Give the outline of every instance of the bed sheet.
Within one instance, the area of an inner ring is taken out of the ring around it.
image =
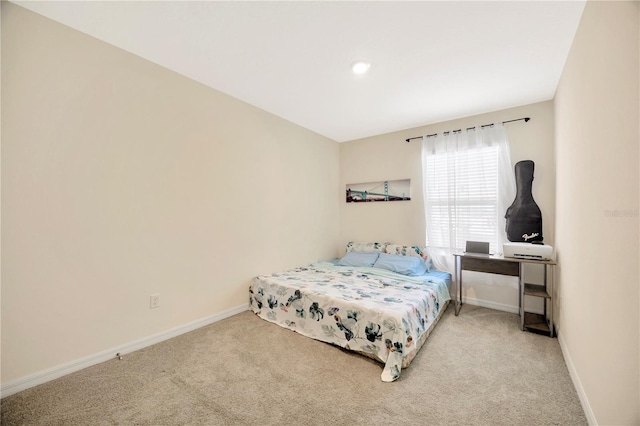
[[[256,277],[250,287],[250,307],[261,318],[309,337],[362,353],[383,363],[382,380],[388,382],[396,380],[400,375],[404,359],[413,359],[423,336],[437,320],[440,311],[450,299],[447,279],[429,274],[417,277],[411,277],[376,268],[337,266],[330,262],[319,262],[306,267],[302,267],[279,273]]]

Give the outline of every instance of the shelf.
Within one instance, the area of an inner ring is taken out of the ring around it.
[[[553,301],[552,297],[553,291],[553,264],[549,264],[551,269],[551,274],[548,274],[548,265],[544,265],[544,284],[535,284],[527,282],[521,271],[520,280],[520,295],[519,302],[520,324],[521,330],[554,337],[555,331],[553,321]],[[532,297],[541,298],[543,306],[543,313],[539,314],[531,312],[527,312],[525,308],[525,296]]]
[[[550,331],[548,323],[543,315],[533,313],[525,312],[524,317],[524,327],[530,330],[535,331],[543,332],[548,334]]]
[[[548,294],[544,285],[529,284],[525,284],[524,293],[525,295],[539,297],[549,298],[552,297]]]

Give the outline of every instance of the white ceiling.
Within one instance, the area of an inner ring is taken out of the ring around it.
[[[13,1],[21,6],[90,35],[340,142],[516,106],[552,99],[584,7],[584,1],[460,2],[333,2],[287,1],[283,2],[107,1]],[[372,62],[368,75],[356,76],[351,73],[350,64],[358,58]]]

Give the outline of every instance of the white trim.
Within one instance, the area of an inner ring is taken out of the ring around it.
[[[486,300],[467,297],[463,296],[463,303],[467,303],[471,305],[483,307],[496,310],[519,314],[519,307],[514,305],[510,305],[499,303],[494,302]]]
[[[573,383],[576,390],[589,425],[597,425],[598,423],[589,403],[588,398],[582,384],[577,371],[570,355],[569,350],[563,337],[562,333],[558,329],[557,336],[563,356]]]
[[[519,307],[515,305],[511,305],[494,302],[487,300],[474,298],[463,296],[463,303],[467,303],[471,305],[478,306],[501,311],[517,314],[519,314]],[[540,310],[532,309],[527,308],[527,312],[536,313],[542,315],[544,311]]]
[[[220,313],[191,322],[132,342],[96,353],[77,360],[66,363],[1,385],[0,394],[2,398],[41,384],[48,382],[69,374],[106,361],[115,358],[118,353],[122,355],[128,353],[144,348],[194,330],[248,310],[250,305],[247,303]]]

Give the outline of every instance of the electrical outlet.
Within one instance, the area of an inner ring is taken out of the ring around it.
[[[154,294],[150,296],[150,309],[157,308],[160,306],[160,295],[158,294]]]

